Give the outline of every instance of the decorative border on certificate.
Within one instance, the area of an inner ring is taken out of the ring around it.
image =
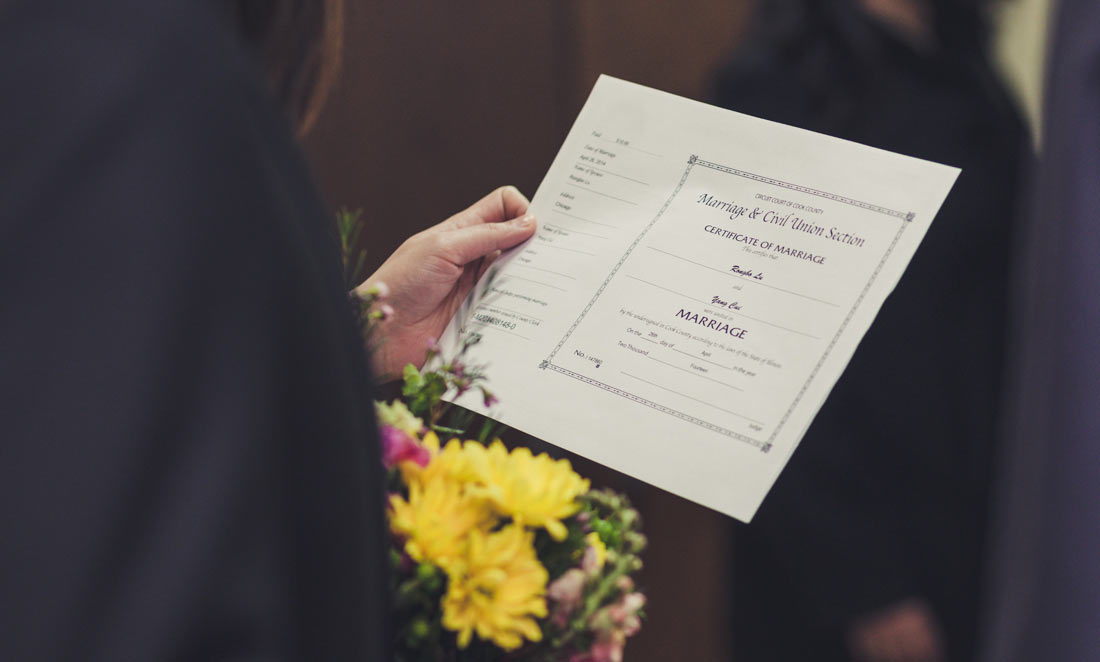
[[[720,171],[765,183],[805,193],[865,209],[871,211],[899,218],[908,222],[913,220],[913,213],[907,213],[848,198],[827,192],[798,185],[744,171],[707,161],[697,159],[697,165]],[[697,158],[693,154],[692,159]]]
[[[759,441],[717,425],[644,398],[637,395],[586,376],[552,364],[540,365],[541,368],[549,368],[555,371],[600,388],[612,393],[715,432],[761,448],[762,450],[767,451],[764,446],[770,443]]]
[[[638,235],[616,264],[588,303],[546,359],[540,363],[539,368],[552,370],[707,429],[757,447],[765,453],[770,451],[777,436],[809,388],[878,277],[909,223],[915,218],[912,212],[903,212],[767,177],[700,159],[695,155],[690,155],[683,174],[677,185],[656,215]],[[901,220],[898,231],[840,326],[811,372],[766,441],[753,438],[670,408],[554,364],[553,360],[602,295],[628,258],[665,213],[682,189],[695,165],[843,203]]]

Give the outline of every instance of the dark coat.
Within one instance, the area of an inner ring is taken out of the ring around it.
[[[226,3],[210,0],[9,0],[0,4],[0,373],[0,659],[7,661],[383,660],[386,624],[382,491],[365,361],[343,286],[331,226],[285,116],[267,91],[260,69],[227,18]]]
[[[909,597],[928,600],[943,624],[952,660],[972,660],[982,563],[990,469],[995,447],[1006,321],[1007,273],[1019,200],[1017,176],[1028,148],[1020,120],[978,49],[948,44],[933,52],[920,53],[846,3],[787,2],[795,10],[757,25],[756,36],[717,80],[716,102],[734,110],[961,168],[961,176],[912,261],[752,524],[737,530],[735,553],[735,645],[743,662],[846,660],[843,632],[857,618]]]
[[[1048,82],[1043,156],[1034,209],[1019,247],[1020,265],[1014,321],[1018,331],[1011,358],[1012,396],[1005,420],[1011,449],[1006,454],[1003,488],[998,494],[998,535],[994,539],[995,570],[989,635],[983,660],[990,662],[1071,662],[1100,659],[1100,337],[1100,50],[1100,4],[1092,0],[1061,1]]]

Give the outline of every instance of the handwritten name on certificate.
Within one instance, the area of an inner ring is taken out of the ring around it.
[[[483,280],[442,341],[453,348],[466,334],[480,335],[470,360],[485,364],[501,403],[490,415],[508,425],[741,520],[749,521],[799,442],[908,263],[959,173],[956,169],[757,119],[605,76],[600,78],[532,201],[540,226],[535,238],[503,257],[493,278]],[[488,414],[473,398],[458,402]]]

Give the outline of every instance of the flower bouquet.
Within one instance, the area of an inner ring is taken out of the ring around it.
[[[619,662],[627,638],[639,630],[645,601],[631,577],[642,567],[639,555],[647,543],[640,530],[640,517],[622,494],[594,489],[563,459],[556,460],[523,447],[509,449],[500,439],[496,423],[447,402],[473,391],[491,408],[497,398],[486,388],[484,370],[466,361],[473,337],[452,357],[445,357],[434,343],[427,348],[425,367],[405,366],[401,398],[376,404],[387,476],[394,656],[398,662],[525,660],[544,662]],[[389,314],[383,285],[357,295],[365,335],[369,338]],[[341,237],[356,224],[347,215],[340,219]]]

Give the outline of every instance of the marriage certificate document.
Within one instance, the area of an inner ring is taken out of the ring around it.
[[[451,352],[472,333],[481,340],[470,349],[469,362],[484,364],[500,403],[489,411],[472,397],[457,401],[524,432],[746,522],[751,519],[902,274],[959,173],[957,169],[750,117],[605,76],[599,79],[531,203],[539,224],[537,236],[505,256],[477,287],[441,341]]]

